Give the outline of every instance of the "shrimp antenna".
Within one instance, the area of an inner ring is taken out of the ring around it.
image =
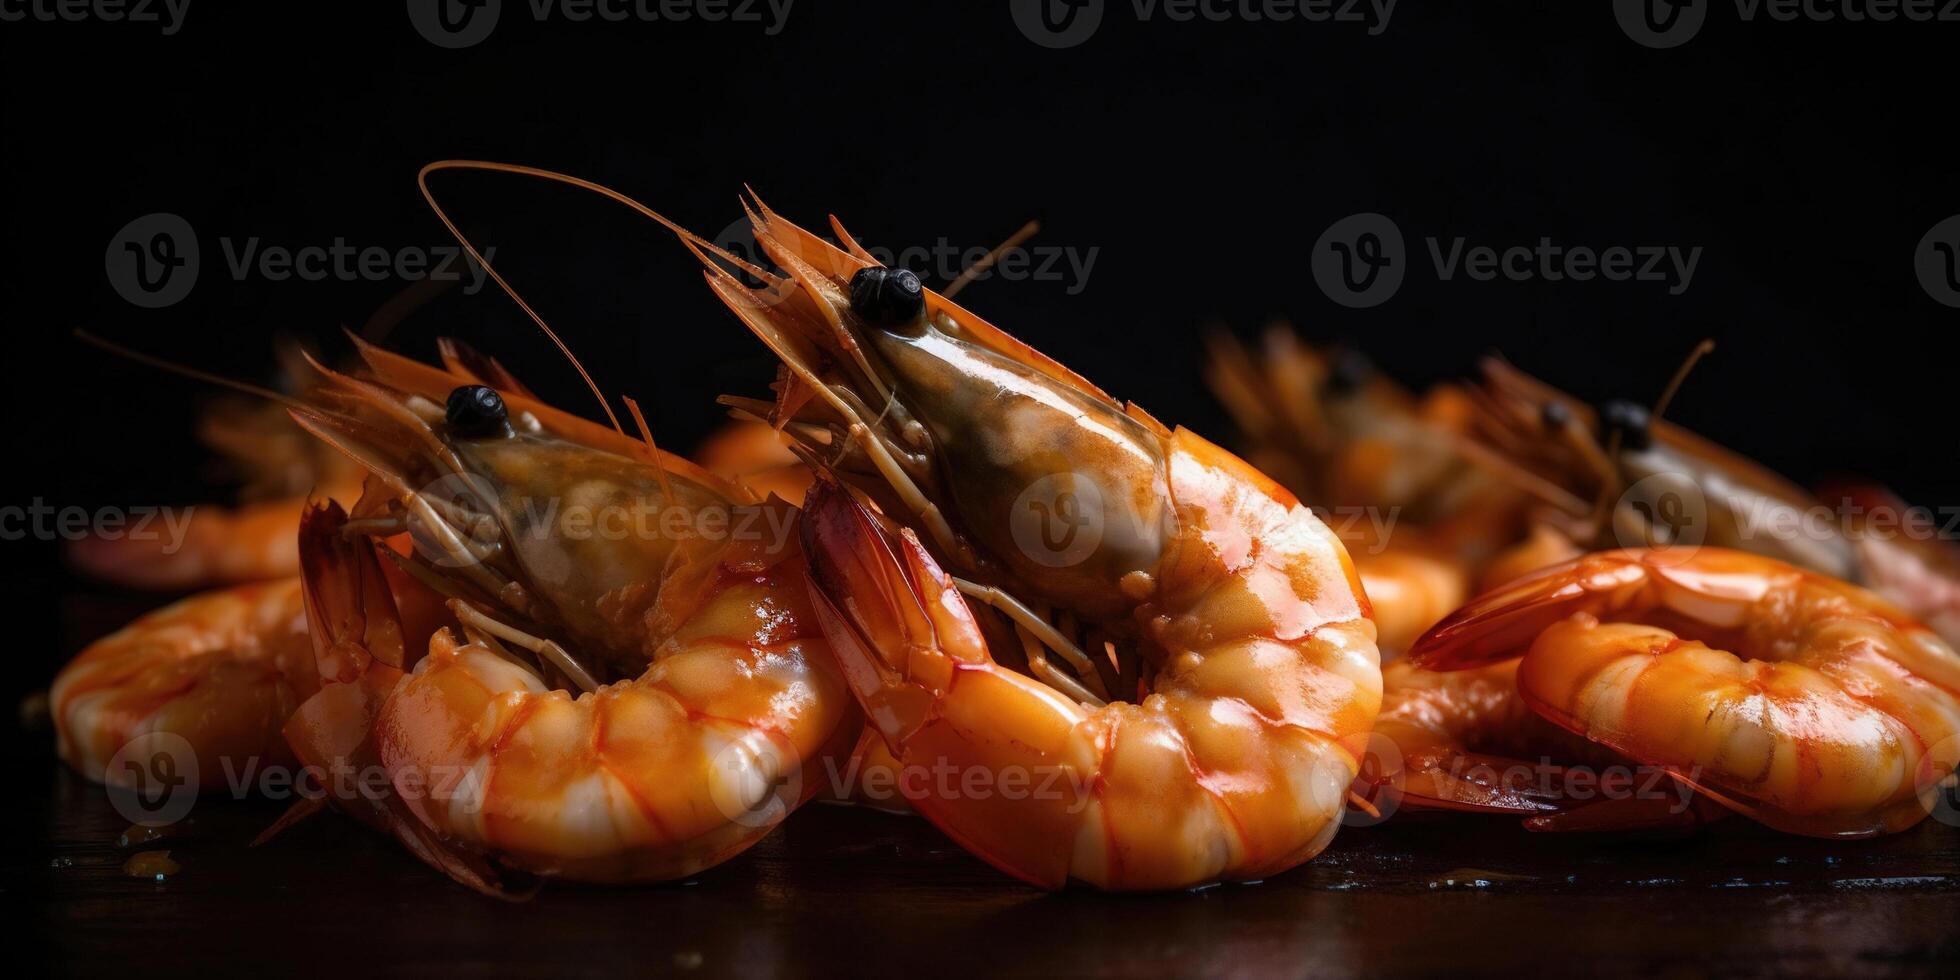
[[[744,272],[766,281],[772,278],[761,269],[696,234],[631,197],[600,184],[555,171],[521,165],[468,159],[449,159],[428,163],[418,173],[417,182],[427,204],[473,259],[555,344],[577,370],[600,403],[615,430],[624,436],[624,431],[615,412],[587,371],[554,331],[480,253],[440,207],[428,185],[427,178],[432,173],[448,170],[461,170],[509,174],[536,178],[589,191],[623,205],[669,230],[686,242],[700,247]]]
[[[290,409],[313,411],[312,407],[300,400],[274,390],[167,360],[126,347],[77,328],[72,332],[76,339],[109,353],[156,369],[272,401]]]
[[[1660,420],[1690,372],[1702,358],[1714,350],[1716,344],[1712,338],[1703,338],[1686,357],[1658,398],[1649,417],[1654,420]]]
[[[662,456],[638,402],[630,397],[622,396],[622,400],[628,409],[638,428],[647,449],[649,462],[653,465],[667,503],[671,506],[676,500]]]
[[[984,256],[962,271],[941,293],[942,297],[950,299],[970,283],[997,263],[1004,254],[1036,234],[1041,229],[1038,220],[1029,220],[1016,231]]]
[[[625,432],[611,404],[590,374],[569,347],[535,310],[490,263],[440,206],[428,184],[428,175],[439,170],[454,169],[525,173],[555,178],[575,183],[584,183],[571,178],[518,166],[479,161],[445,160],[426,164],[417,174],[417,184],[428,206],[470,256],[550,339],[564,355],[583,379],[600,404],[614,430],[624,437]]]

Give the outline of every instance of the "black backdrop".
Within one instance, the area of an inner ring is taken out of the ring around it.
[[[1314,338],[1348,338],[1411,383],[1456,376],[1492,348],[1581,395],[1650,398],[1696,338],[1721,343],[1678,401],[1674,417],[1805,481],[1848,472],[1882,478],[1927,505],[1960,504],[1949,417],[1951,330],[1960,312],[1933,302],[1913,273],[1913,248],[1936,222],[1960,210],[1952,162],[1952,64],[1960,23],[1780,23],[1719,3],[1689,43],[1660,51],[1630,41],[1607,3],[1401,2],[1379,35],[1358,24],[1180,20],[1113,0],[1088,41],[1060,51],[1031,43],[1003,3],[797,0],[773,37],[758,23],[533,22],[528,0],[507,0],[495,32],[474,47],[444,50],[417,33],[400,3],[193,3],[173,36],[139,23],[2,22],[9,437],[3,503],[95,507],[205,499],[200,452],[189,433],[203,389],[79,346],[75,327],[240,377],[264,378],[275,330],[335,344],[402,286],[353,276],[312,282],[230,274],[222,245],[432,247],[448,241],[413,186],[417,166],[444,157],[483,157],[560,169],[618,186],[711,236],[730,222],[744,181],[784,214],[816,223],[833,211],[870,244],[988,246],[1032,217],[1046,226],[1033,244],[1097,253],[1086,278],[979,282],[963,298],[979,312],[1158,415],[1219,434],[1222,418],[1197,376],[1203,328],[1289,318]],[[761,390],[771,364],[708,292],[672,238],[589,195],[509,177],[439,176],[445,201],[593,368],[606,391],[639,396],[666,444],[685,449],[714,422],[714,393]],[[1687,290],[1650,282],[1439,282],[1426,257],[1426,236],[1493,245],[1670,245],[1704,250]],[[573,373],[495,289],[445,294],[396,328],[392,343],[414,354],[452,333],[495,351],[561,404],[590,409]],[[1358,211],[1386,214],[1408,238],[1409,277],[1392,300],[1368,310],[1337,306],[1314,283],[1307,256],[1329,223]],[[127,222],[158,211],[183,216],[204,252],[196,287],[175,306],[143,310],[110,288],[104,250]],[[15,568],[9,621],[30,665],[14,683],[37,687],[69,650],[50,613],[69,589],[51,542],[0,542]]]

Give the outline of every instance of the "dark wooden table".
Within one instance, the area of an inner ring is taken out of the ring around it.
[[[917,820],[833,805],[807,808],[746,855],[687,882],[634,889],[553,885],[524,905],[487,900],[439,878],[389,843],[336,815],[322,815],[256,850],[245,845],[280,809],[263,801],[203,800],[165,842],[183,871],[161,884],[124,875],[123,822],[100,789],[47,762],[18,761],[37,840],[25,852],[18,885],[31,899],[30,927],[55,971],[128,977],[185,973],[227,976],[243,968],[422,975],[859,974],[1318,975],[1585,970],[1618,974],[1783,973],[1846,975],[1950,972],[1960,952],[1960,830],[1934,822],[1879,842],[1833,843],[1780,836],[1738,819],[1687,840],[1617,840],[1529,835],[1505,821],[1413,818],[1343,833],[1320,859],[1268,882],[1165,895],[1043,894],[1004,879]]]
[[[1404,816],[1376,828],[1347,828],[1316,861],[1263,883],[1164,895],[1043,894],[1007,879],[961,851],[920,820],[831,805],[807,807],[750,852],[691,881],[633,889],[553,885],[524,905],[484,899],[432,873],[394,845],[334,813],[318,816],[259,849],[246,846],[283,808],[265,800],[201,799],[164,842],[183,871],[161,884],[125,875],[124,821],[100,789],[57,765],[45,732],[13,740],[6,753],[15,789],[7,811],[27,824],[10,842],[4,885],[25,941],[54,971],[125,978],[194,973],[209,977],[264,970],[341,975],[768,975],[826,973],[931,977],[973,974],[1247,976],[1357,974],[1502,973],[1950,975],[1960,958],[1960,829],[1929,819],[1910,832],[1870,842],[1831,842],[1784,836],[1737,818],[1685,839],[1530,835],[1508,820]],[[69,612],[68,650],[135,612],[92,603]]]

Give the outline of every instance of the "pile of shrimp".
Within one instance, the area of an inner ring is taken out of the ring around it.
[[[1786,484],[1657,420],[1660,413],[1597,412],[1495,361],[1482,383],[1411,395],[1356,359],[1270,333],[1263,356],[1221,338],[1208,377],[1240,426],[1246,458],[1125,402],[966,309],[907,270],[883,266],[835,220],[822,238],[753,200],[744,203],[764,262],[734,256],[614,190],[536,168],[447,160],[423,170],[424,195],[433,172],[489,169],[591,190],[673,231],[699,261],[707,286],[780,363],[773,390],[721,399],[736,420],[688,460],[661,451],[631,399],[632,436],[590,376],[608,425],[548,405],[493,358],[447,340],[429,365],[355,338],[355,369],[289,356],[286,391],[245,388],[265,405],[211,426],[289,469],[279,502],[210,513],[181,556],[78,548],[76,566],[127,585],[208,590],[146,616],[80,652],[50,690],[59,756],[87,778],[128,787],[146,774],[127,757],[174,738],[197,785],[216,789],[242,761],[381,774],[381,790],[298,804],[280,827],[330,803],[461,883],[493,896],[527,895],[539,880],[652,881],[692,875],[734,858],[817,797],[911,812],[1002,873],[1041,888],[1174,889],[1267,878],[1315,858],[1356,809],[1378,818],[1400,807],[1516,815],[1536,830],[1621,830],[1693,824],[1736,812],[1782,832],[1847,837],[1902,831],[1927,816],[1960,760],[1960,655],[1918,616],[1953,622],[1933,583],[1960,581],[1927,555],[1914,564],[1847,546],[1820,554],[1779,553],[1735,535],[1685,544],[1628,502],[1628,486],[1662,474],[1740,508],[1734,489],[1795,500]],[[1515,776],[1538,758],[1569,767],[1625,764],[1655,775],[1661,795],[1600,801]],[[657,530],[595,535],[554,518],[560,504],[603,515],[660,511]],[[892,773],[897,796],[873,797],[824,777],[869,768]],[[487,261],[492,277],[568,355],[571,351]],[[1388,521],[1341,521],[1358,508]]]
[[[1356,557],[1381,620],[1399,625],[1383,646],[1408,656],[1388,665],[1369,776],[1355,788],[1378,806],[1518,814],[1532,830],[1614,830],[1691,826],[1737,812],[1791,833],[1854,838],[1907,829],[1932,812],[1952,778],[1956,755],[1955,588],[1960,586],[1960,558],[1938,542],[1909,544],[1833,524],[1817,537],[1761,534],[1768,513],[1816,511],[1817,500],[1759,465],[1660,419],[1688,372],[1713,345],[1697,346],[1650,409],[1623,400],[1592,408],[1492,357],[1482,364],[1482,383],[1409,398],[1352,352],[1317,352],[1279,326],[1268,332],[1260,367],[1232,337],[1217,338],[1209,378],[1253,458],[1277,457],[1327,490],[1410,521],[1376,557]],[[1639,785],[1610,798],[1566,792],[1572,772],[1611,770]],[[1885,491],[1858,487],[1860,498],[1905,510]],[[1383,560],[1419,548],[1420,562]],[[1484,594],[1462,603],[1471,582]]]

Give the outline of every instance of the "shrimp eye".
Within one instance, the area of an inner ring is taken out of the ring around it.
[[[1570,423],[1572,417],[1571,411],[1563,402],[1549,401],[1543,404],[1540,409],[1540,417],[1541,425],[1548,431],[1554,432],[1562,430]]]
[[[1646,408],[1636,403],[1616,399],[1605,403],[1600,410],[1603,431],[1608,434],[1618,430],[1621,434],[1623,447],[1636,451],[1643,451],[1651,445],[1651,416]]]
[[[851,305],[856,314],[870,324],[883,327],[894,327],[913,321],[923,312],[925,305],[924,287],[916,274],[904,268],[869,267],[859,270],[852,278],[850,285]]]
[[[493,389],[480,385],[464,385],[453,389],[446,401],[446,422],[456,434],[466,437],[481,437],[507,433],[508,410],[500,395]]]

